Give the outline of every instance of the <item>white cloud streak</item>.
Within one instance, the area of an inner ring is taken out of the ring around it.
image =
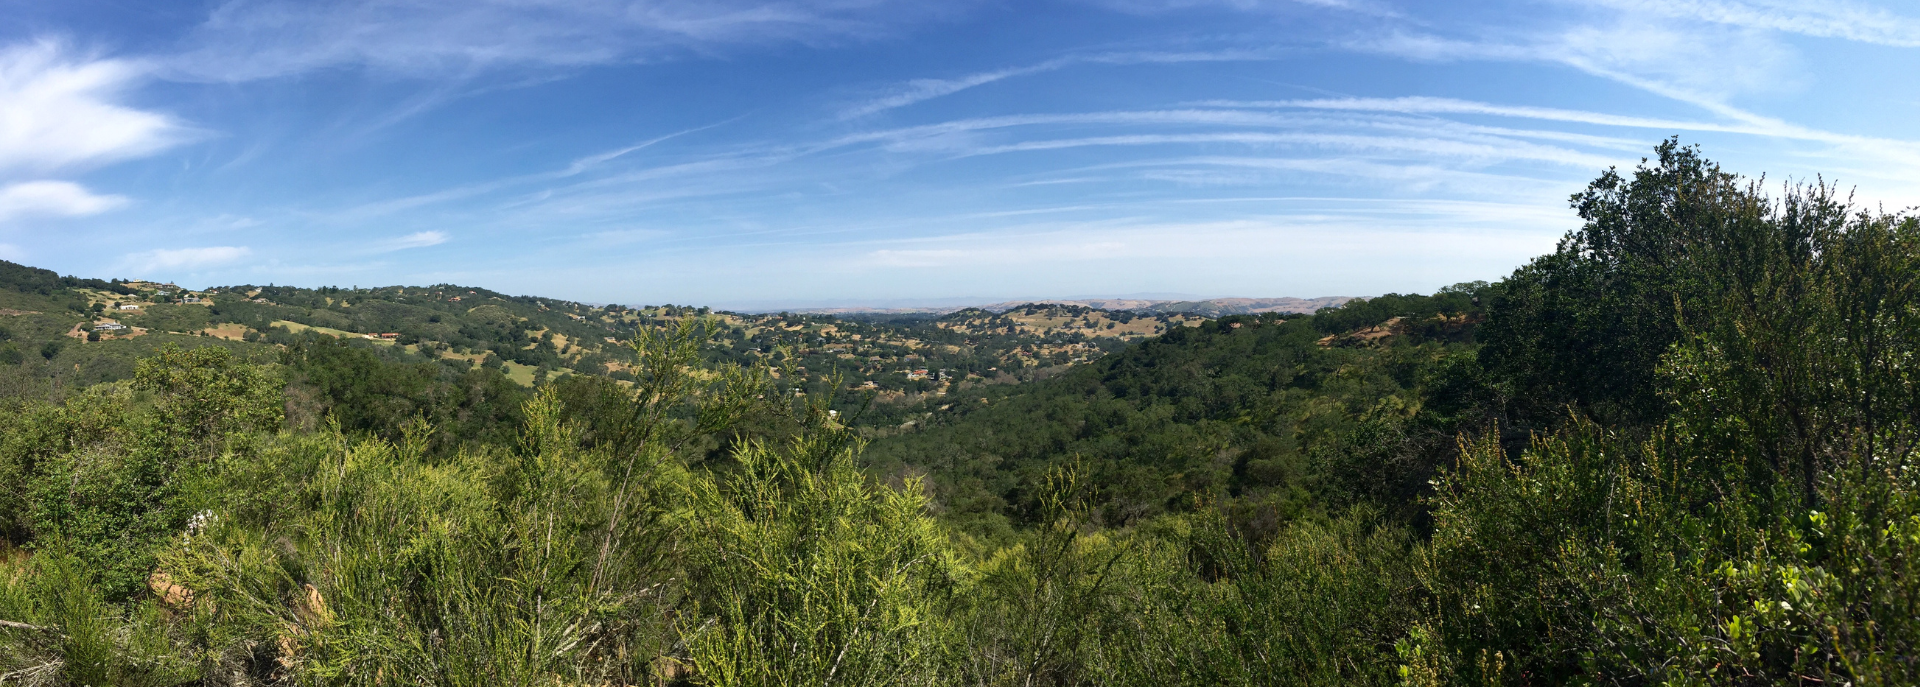
[[[1113,10],[1139,14],[1153,14],[1202,8],[1221,8],[1240,11],[1268,13],[1306,7],[1337,10],[1379,17],[1397,17],[1402,15],[1384,3],[1370,0],[1091,0],[1091,4],[1099,5]]]
[[[195,47],[165,65],[176,78],[234,81],[275,77],[340,66],[364,67],[407,76],[463,75],[490,68],[518,66],[571,66],[665,59],[681,55],[710,53],[730,46],[775,43],[824,44],[885,36],[900,27],[964,10],[968,3],[923,3],[887,0],[362,0],[320,4],[281,0],[233,0],[218,8],[189,40]]]
[[[1757,129],[1702,122],[1618,115],[1554,108],[1504,105],[1450,98],[1413,96],[1393,98],[1337,98],[1261,101],[1206,101],[1195,104],[1213,107],[1338,110],[1343,111],[1385,112],[1408,114],[1460,114],[1485,115],[1610,126],[1672,130],[1760,133]]]
[[[1203,62],[1246,61],[1272,59],[1267,53],[1250,51],[1221,51],[1215,52],[1140,52],[1105,53],[1062,57],[1030,65],[976,73],[949,79],[915,79],[899,87],[893,93],[849,107],[840,113],[841,119],[852,119],[919,103],[1010,78],[1038,74],[1084,64],[1107,65],[1169,64]]]
[[[74,217],[98,214],[120,207],[128,201],[122,196],[95,194],[74,183],[62,181],[32,181],[0,187],[0,222],[27,217]]]
[[[447,232],[434,230],[419,232],[381,242],[378,248],[379,252],[389,252],[438,245],[450,241],[451,237]]]
[[[1920,142],[1835,132],[1798,124],[1729,104],[1734,92],[1742,90],[1741,82],[1757,78],[1749,67],[1730,67],[1754,57],[1760,64],[1780,57],[1786,49],[1757,39],[1752,35],[1718,36],[1710,31],[1689,33],[1668,29],[1639,31],[1632,22],[1626,28],[1606,29],[1584,26],[1519,42],[1461,40],[1431,35],[1400,33],[1349,44],[1352,48],[1426,61],[1507,61],[1552,63],[1695,107],[1722,120],[1718,122],[1693,122],[1613,116],[1561,110],[1477,104],[1445,99],[1328,99],[1317,101],[1295,101],[1299,106],[1331,109],[1476,114],[1628,127],[1735,134],[1825,144],[1827,150],[1814,153],[1842,166],[1837,170],[1906,183],[1920,182]]]
[[[1814,2],[1767,0],[1582,0],[1587,4],[1607,7],[1639,14],[1686,19],[1739,27],[1905,48],[1920,47],[1920,19],[1900,15],[1886,9],[1847,0],[1822,0]]]
[[[578,176],[600,167],[610,162],[667,141],[728,123],[719,123],[688,129],[657,137],[631,145],[577,158],[564,169],[517,176],[428,193],[367,204],[340,214],[340,219],[363,219],[453,201],[466,199],[517,186]]]
[[[1293,145],[1318,147],[1358,153],[1413,154],[1421,156],[1446,157],[1465,162],[1484,164],[1499,161],[1520,160],[1548,162],[1588,169],[1602,168],[1617,160],[1555,147],[1512,142],[1499,146],[1429,138],[1409,138],[1330,134],[1278,134],[1251,132],[1230,132],[1199,134],[1147,134],[1030,141],[999,146],[985,147],[969,151],[972,156],[1095,146],[1124,146],[1222,143],[1259,146]]]

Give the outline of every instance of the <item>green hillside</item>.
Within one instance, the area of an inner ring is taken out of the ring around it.
[[[193,291],[158,282],[64,278],[50,271],[0,261],[0,397],[57,399],[88,385],[131,379],[135,362],[169,344],[187,347],[218,345],[256,362],[274,362],[289,385],[289,418],[297,427],[316,428],[329,413],[349,431],[394,437],[413,416],[469,417],[473,398],[500,400],[481,414],[488,419],[515,418],[528,389],[566,378],[599,377],[631,385],[637,360],[628,342],[638,331],[662,331],[692,320],[707,329],[701,357],[707,365],[769,365],[787,393],[833,399],[834,408],[873,426],[892,426],[916,417],[951,388],[1010,384],[1050,376],[1123,347],[1125,343],[1202,321],[1194,317],[1112,312],[1069,306],[1031,305],[1000,313],[972,310],[939,317],[880,321],[812,315],[718,313],[688,306],[597,306],[458,286],[354,288],[237,285]],[[479,423],[439,434],[435,444],[447,449],[487,432]],[[125,328],[95,331],[105,322]]]
[[[968,378],[1016,381],[1047,375],[1105,354],[1131,341],[1202,320],[1194,316],[1105,311],[1075,306],[1028,305],[1001,313],[970,309],[941,317],[880,320],[813,315],[724,313],[686,306],[599,306],[444,284],[426,287],[337,288],[237,285],[190,291],[172,285],[133,281],[62,278],[50,271],[1,262],[0,311],[21,338],[14,346],[22,352],[100,322],[115,322],[131,329],[105,336],[107,342],[129,341],[148,335],[175,334],[284,345],[320,334],[393,346],[419,357],[507,368],[526,385],[567,372],[630,380],[634,356],[625,343],[639,329],[669,327],[692,317],[708,325],[712,341],[702,356],[712,364],[766,362],[800,375],[791,381],[801,390],[824,391],[836,378],[848,386],[866,386],[894,402],[907,395],[931,393]],[[88,375],[89,380],[126,378],[126,369],[116,375]]]
[[[1028,524],[1041,515],[1035,486],[1050,472],[1076,467],[1098,488],[1099,522],[1121,526],[1172,512],[1191,512],[1227,501],[1270,522],[1299,517],[1304,509],[1345,505],[1349,494],[1378,492],[1405,504],[1424,484],[1458,424],[1446,407],[1455,369],[1471,360],[1480,299],[1491,297],[1493,286],[1466,283],[1431,297],[1391,295],[1310,316],[1232,316],[1173,331],[1042,382],[1020,387],[966,386],[944,397],[911,431],[891,433],[871,446],[867,454],[877,471],[931,475],[936,505],[958,518],[1002,523],[1008,518]]]
[[[158,283],[80,280],[6,264],[6,395],[0,399],[0,683],[71,685],[408,684],[723,685],[1902,685],[1920,682],[1920,370],[1920,218],[1850,207],[1834,187],[1792,184],[1774,195],[1671,141],[1633,172],[1606,171],[1572,201],[1583,227],[1502,281],[1353,301],[1309,315],[1196,317],[1053,306],[908,319],[712,313],[678,306],[600,307],[446,286],[358,290],[229,287],[194,295]],[[65,334],[112,313],[138,329],[90,341]]]

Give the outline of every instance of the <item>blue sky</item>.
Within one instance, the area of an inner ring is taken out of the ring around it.
[[[1858,202],[1894,209],[1920,204],[1920,10],[1905,2],[1745,0],[1109,0],[1012,2],[847,0],[403,0],[330,2],[0,2],[0,257],[80,275],[157,278],[194,286],[240,283],[343,285],[457,283],[595,302],[708,304],[733,307],[924,303],[1092,295],[1287,296],[1366,295],[1502,277],[1576,224],[1565,198],[1610,165],[1629,167],[1673,134],[1735,170],[1779,180],[1823,177],[1853,188]]]

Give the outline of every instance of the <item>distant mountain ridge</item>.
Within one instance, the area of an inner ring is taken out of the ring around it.
[[[1311,298],[1282,297],[1274,298],[1220,298],[1193,300],[1170,300],[1126,298],[1055,299],[1013,300],[983,305],[891,308],[858,306],[789,309],[796,314],[918,314],[941,315],[973,308],[999,313],[1030,304],[1079,306],[1111,311],[1135,311],[1153,313],[1186,313],[1214,317],[1239,314],[1254,314],[1272,312],[1297,313],[1312,313],[1324,307],[1337,307],[1357,298],[1348,296],[1328,296]]]

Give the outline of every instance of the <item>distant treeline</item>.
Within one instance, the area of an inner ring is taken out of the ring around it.
[[[30,267],[0,260],[0,288],[44,295],[49,295],[60,289],[73,288],[85,288],[98,289],[120,294],[134,294],[136,290],[122,282],[59,275],[51,270]]]

